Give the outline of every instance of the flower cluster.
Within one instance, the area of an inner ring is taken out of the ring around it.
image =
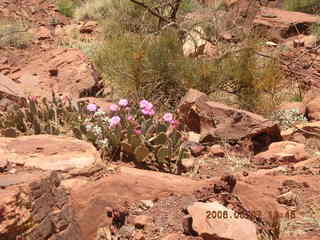
[[[149,120],[154,121],[153,117],[156,113],[154,105],[150,102],[146,100],[142,100],[138,103],[138,107],[133,106],[135,105],[130,106],[128,99],[120,99],[117,104],[115,102],[109,106],[109,112],[107,113],[100,108],[95,104],[91,103],[86,106],[86,109],[91,117],[86,119],[84,123],[87,131],[93,134],[98,145],[105,145],[109,142],[105,137],[104,131],[114,131],[118,128],[126,129],[131,126],[134,134],[139,135],[144,134],[145,122]],[[163,122],[169,126],[176,128],[178,123],[178,121],[174,119],[174,115],[171,113],[165,113],[162,117]],[[103,142],[105,144],[100,144]]]

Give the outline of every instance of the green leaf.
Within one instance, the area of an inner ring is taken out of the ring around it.
[[[122,151],[128,154],[133,154],[133,147],[132,149],[131,145],[126,142],[123,142],[121,143]]]
[[[169,157],[170,159],[170,151],[169,149],[165,147],[160,147],[162,148],[159,148],[156,155],[157,159],[160,163],[164,163],[166,162]]]
[[[128,139],[129,144],[131,145],[133,149],[137,148],[142,142],[140,137],[136,135],[133,134],[129,136]]]
[[[141,145],[136,148],[134,154],[135,152],[135,156],[138,161],[142,161],[147,157],[150,152],[148,148],[144,145]]]
[[[155,145],[159,145],[160,144],[162,145],[166,143],[167,139],[167,137],[165,133],[161,133],[149,139],[149,142]]]

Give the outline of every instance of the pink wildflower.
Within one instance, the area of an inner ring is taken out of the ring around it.
[[[110,110],[114,112],[118,111],[119,109],[118,105],[114,104],[110,105]]]
[[[97,109],[97,108],[96,104],[88,104],[87,106],[87,110],[91,112],[95,112]]]
[[[172,123],[173,121],[173,114],[171,113],[165,113],[163,117],[163,120],[168,123]]]
[[[134,131],[135,134],[140,135],[142,134],[142,130],[136,129]]]
[[[112,127],[118,125],[120,123],[121,119],[119,116],[113,116],[110,120],[110,127]]]
[[[128,100],[126,99],[120,99],[118,103],[119,105],[124,107],[128,105]]]
[[[155,113],[154,109],[149,109],[145,108],[140,111],[145,115],[149,116],[153,116]]]
[[[139,105],[141,109],[145,109],[150,110],[153,108],[153,104],[146,100],[141,100],[143,101],[140,101]]]

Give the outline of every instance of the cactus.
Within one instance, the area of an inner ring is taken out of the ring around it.
[[[141,145],[137,147],[134,152],[136,160],[139,161],[144,161],[147,156],[148,156],[150,152],[148,148],[144,145]]]
[[[170,159],[170,150],[168,148],[164,147],[160,147],[157,152],[156,155],[156,159],[162,164],[166,162],[167,162],[168,159]]]
[[[166,134],[162,132],[162,133],[159,134],[149,139],[149,142],[154,145],[161,145],[166,144],[167,140],[167,138]]]
[[[92,114],[83,103],[69,99],[64,102],[52,92],[52,99],[42,98],[40,102],[34,98],[30,98],[24,106],[15,105],[13,109],[4,113],[0,113],[0,128],[2,133],[12,132],[27,134],[62,134],[71,132],[76,138],[88,141],[94,144],[100,151],[103,157],[108,157],[112,159],[125,157],[129,160],[142,161],[159,169],[171,172],[177,172],[174,168],[184,157],[188,157],[188,153],[185,148],[181,148],[182,140],[182,135],[178,130],[169,128],[170,122],[156,119],[150,116],[144,116],[139,112],[140,108],[131,107],[135,112],[128,112],[123,108],[118,113],[117,117],[121,119],[120,123],[111,126],[109,120],[115,117],[114,113],[108,114],[104,113],[100,114]],[[127,120],[129,114],[134,117],[132,121]],[[15,129],[14,132],[7,129]],[[141,132],[135,132],[138,128]]]

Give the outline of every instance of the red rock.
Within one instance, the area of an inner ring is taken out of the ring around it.
[[[98,22],[93,21],[89,21],[85,23],[80,27],[80,33],[92,33],[94,31],[98,24],[96,23]]]
[[[133,221],[135,226],[140,229],[143,228],[148,225],[152,224],[153,220],[154,219],[150,216],[142,215],[138,215],[140,216],[135,216]]]
[[[281,134],[284,140],[296,142],[301,143],[305,143],[307,138],[313,137],[317,135],[320,135],[320,121],[316,121],[314,122],[308,122],[295,125],[295,127],[294,128],[290,128],[281,132]]]
[[[320,97],[316,97],[308,103],[306,107],[307,115],[308,119],[314,121],[320,121]]]
[[[21,83],[15,85],[19,86],[20,90],[24,95],[43,96],[50,98],[52,89],[58,93],[62,93],[65,95],[76,98],[87,96],[90,92],[92,93],[101,89],[101,85],[98,84],[100,77],[98,73],[88,59],[80,50],[74,49],[60,49],[49,50],[44,52],[30,60],[28,65],[20,71],[11,75],[11,78],[16,80]],[[58,70],[58,75],[50,74],[52,70]]]
[[[190,148],[192,155],[196,157],[201,155],[205,149],[205,147],[201,145],[197,144],[195,144],[190,147]]]
[[[209,155],[212,157],[224,157],[225,155],[225,153],[223,147],[219,145],[214,145],[210,147],[209,151]]]
[[[306,160],[311,156],[305,151],[305,147],[304,144],[302,144],[294,142],[287,141],[284,141],[280,142],[272,143],[269,147],[268,151],[264,152],[258,154],[254,157],[253,162],[258,165],[279,164],[285,164],[298,162]]]
[[[0,210],[1,219],[0,224],[0,233],[1,239],[23,239],[38,240],[57,239],[64,239],[77,240],[81,239],[81,234],[78,226],[74,221],[74,210],[70,204],[70,199],[68,193],[60,186],[60,182],[56,173],[47,173],[40,171],[30,171],[26,172],[21,172],[11,176],[0,175],[0,184],[3,188],[5,184],[5,189],[0,189]]]
[[[300,24],[309,25],[309,26],[320,21],[320,17],[313,15],[300,12],[288,11],[276,8],[261,7],[260,12],[256,16],[253,23],[256,27],[262,28],[273,32],[277,32],[279,40],[282,38],[289,38],[292,34],[296,35],[300,34],[297,32],[292,32],[292,26]]]
[[[7,158],[8,162],[23,165],[26,167],[32,167],[47,170],[68,170],[80,168],[90,167],[97,163],[102,162],[99,154],[93,145],[87,142],[70,137],[49,135],[35,135],[31,136],[25,136],[14,138],[0,138],[0,146],[3,146],[1,155]]]
[[[6,168],[8,165],[8,161],[3,159],[0,159],[0,172],[3,172]]]
[[[71,190],[71,194],[75,208],[78,209],[76,218],[80,226],[83,233],[83,239],[93,239],[99,225],[107,224],[106,212],[101,210],[108,206],[113,208],[120,205],[124,205],[126,201],[135,202],[147,199],[156,199],[162,197],[168,196],[172,193],[182,195],[190,195],[197,189],[201,187],[203,183],[184,177],[168,174],[125,167],[121,167],[118,174],[104,177],[95,182]]]
[[[244,145],[250,145],[248,150],[252,150],[256,153],[263,150],[272,142],[281,140],[280,130],[277,124],[258,115],[250,112],[229,107],[223,104],[211,101],[208,96],[194,89],[190,89],[186,95],[181,101],[179,105],[178,110],[183,122],[188,126],[191,131],[201,134],[202,141],[213,141],[217,138],[224,139],[227,141],[243,141]]]
[[[132,240],[145,240],[146,239],[143,233],[139,231],[137,232],[135,232],[134,237],[134,239]]]
[[[51,37],[51,33],[49,29],[45,27],[41,26],[38,30],[37,35],[38,39],[41,40],[50,39]]]
[[[192,170],[195,164],[195,159],[191,158],[185,158],[181,160],[181,164],[183,168],[185,171],[189,171]]]
[[[256,228],[255,224],[247,219],[241,218],[233,211],[225,207],[217,202],[209,203],[196,202],[192,205],[188,207],[188,212],[192,217],[192,226],[193,230],[199,234],[204,240],[210,240],[216,238],[230,239],[237,240],[258,240],[257,235]]]

